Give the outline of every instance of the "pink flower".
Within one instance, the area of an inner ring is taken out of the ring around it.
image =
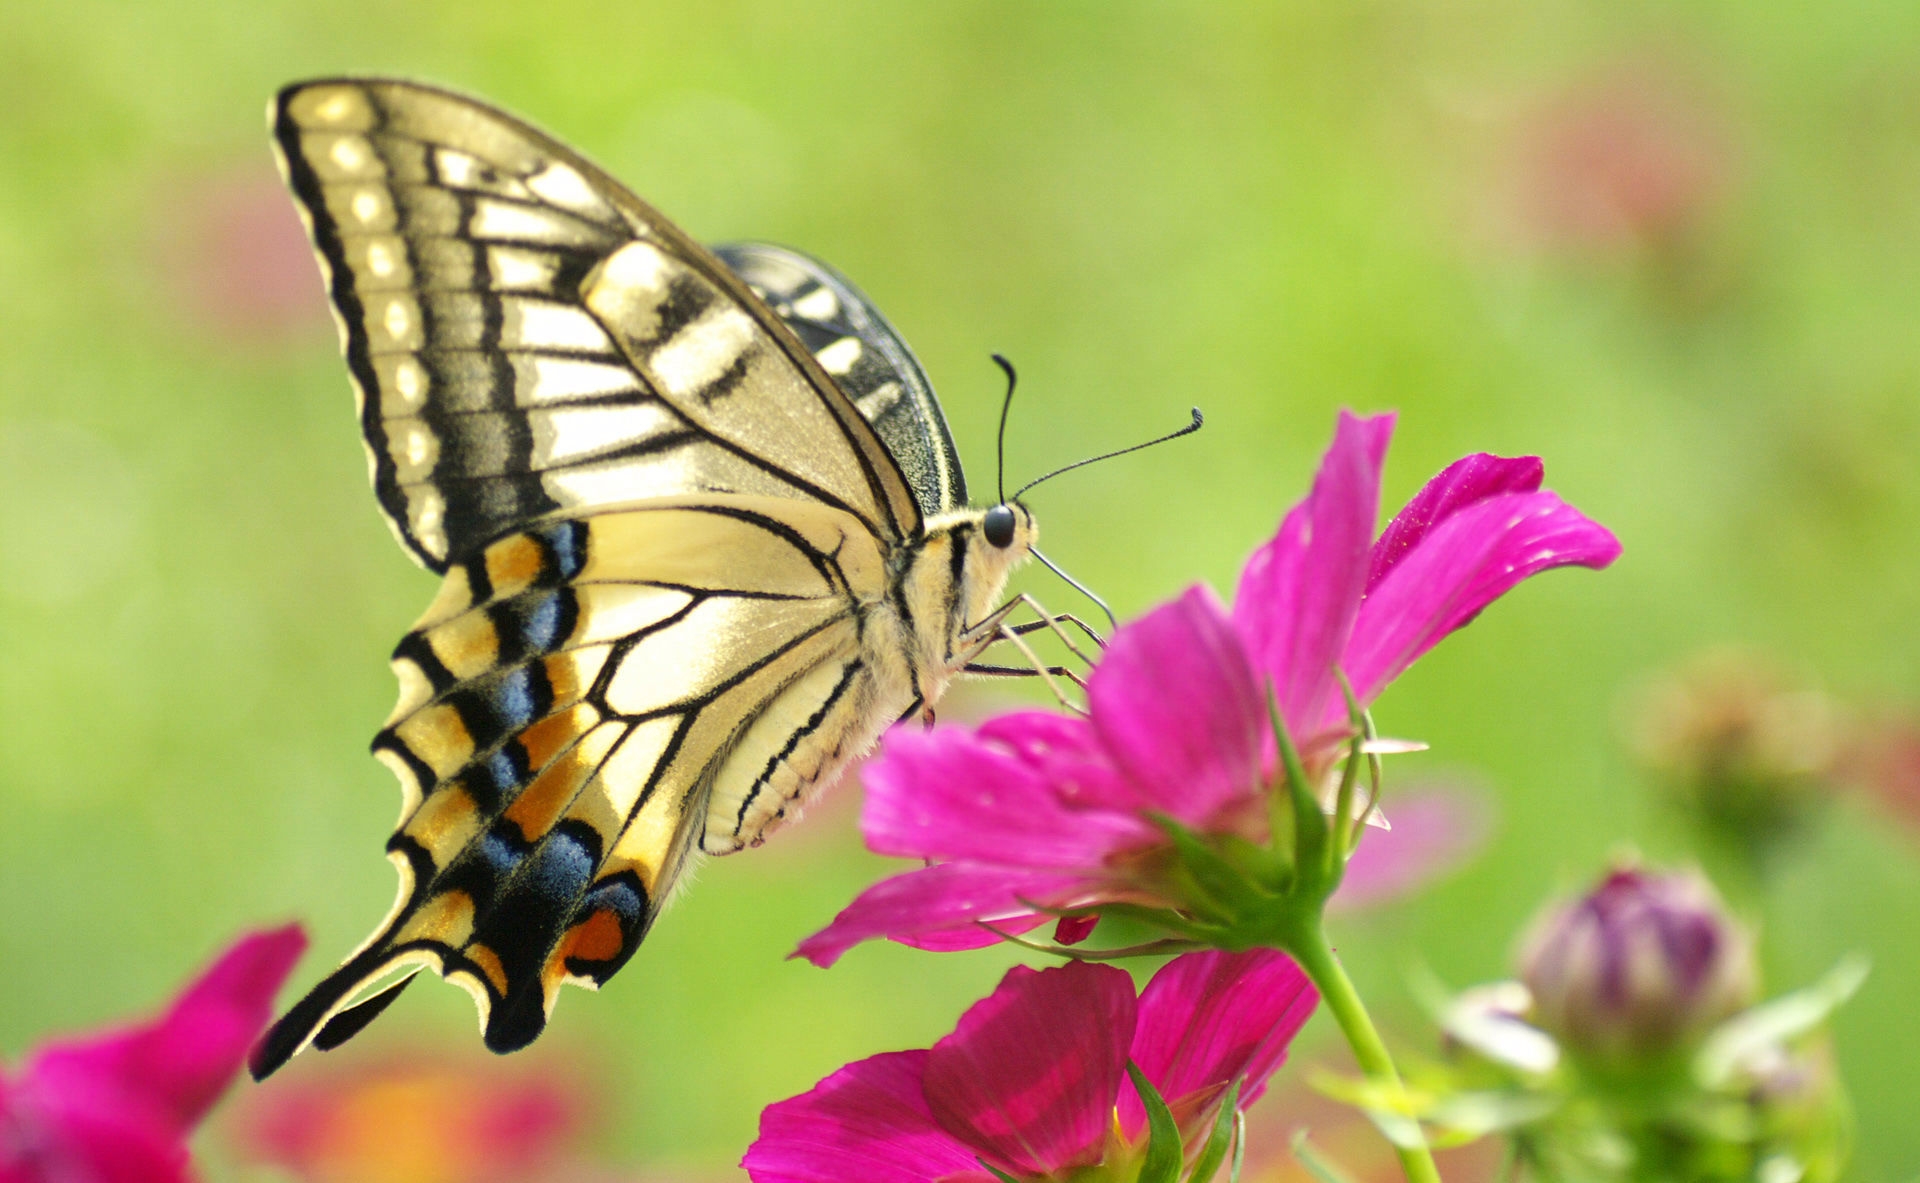
[[[1363,706],[1424,653],[1526,577],[1559,565],[1606,566],[1620,551],[1612,534],[1540,486],[1540,461],[1473,454],[1442,470],[1374,539],[1381,473],[1393,418],[1344,415],[1308,496],[1246,564],[1231,611],[1201,586],[1120,629],[1089,678],[1089,719],[1026,711],[991,720],[975,730],[897,731],[865,771],[864,834],[875,851],[934,863],[871,887],[796,952],[824,967],[859,941],[884,936],[926,948],[974,948],[997,939],[979,921],[1010,931],[1030,930],[1053,911],[1113,903],[1184,907],[1193,897],[1169,894],[1170,839],[1153,814],[1203,833],[1266,841],[1266,799],[1274,758],[1269,693],[1314,778],[1326,774],[1348,740],[1349,719],[1338,679],[1343,673]]]
[[[272,1016],[273,997],[306,945],[297,925],[245,936],[179,997],[164,1016],[143,1025],[42,1047],[12,1076],[0,1071],[0,1183],[166,1183],[191,1179],[186,1139],[242,1066],[248,1050]]]
[[[1144,1152],[1149,1119],[1125,1071],[1130,1060],[1168,1103],[1190,1158],[1209,1135],[1229,1084],[1240,1081],[1239,1106],[1257,1099],[1317,1001],[1317,993],[1290,959],[1269,949],[1237,954],[1210,952],[1180,957],[1159,971],[1136,1002],[1131,976],[1113,967],[1077,962],[1043,971],[1014,967],[991,996],[966,1011],[953,1033],[926,1050],[887,1053],[845,1066],[804,1095],[772,1105],[762,1114],[761,1133],[742,1163],[755,1183],[993,1183],[982,1163],[1021,1179],[1062,1177],[1076,1169],[1131,1161]]]

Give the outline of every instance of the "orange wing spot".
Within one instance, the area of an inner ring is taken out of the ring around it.
[[[474,923],[474,905],[471,897],[465,891],[451,890],[432,898],[404,925],[394,938],[396,945],[426,939],[457,948],[471,939]]]
[[[573,927],[563,939],[558,948],[556,959],[563,964],[568,960],[605,963],[616,958],[624,946],[625,936],[618,917],[612,911],[603,909],[595,912],[587,920]]]
[[[456,680],[463,681],[480,676],[495,666],[499,653],[499,639],[492,622],[484,611],[469,611],[430,630],[426,638],[435,656]]]
[[[446,779],[463,767],[471,760],[474,750],[472,738],[458,712],[450,705],[442,703],[421,709],[395,727],[395,734],[413,754],[429,766],[439,779]]]
[[[482,944],[473,944],[464,949],[463,953],[475,964],[487,981],[496,997],[503,997],[507,990],[507,975],[497,954],[487,946]]]
[[[577,700],[590,688],[602,665],[609,647],[603,646],[593,650],[576,650],[554,653],[544,658],[543,663],[555,704],[564,704]]]
[[[488,546],[485,555],[487,574],[492,586],[494,599],[505,599],[522,591],[541,575],[545,566],[545,552],[534,539],[520,534]]]
[[[575,753],[569,753],[546,768],[519,794],[503,816],[515,822],[529,841],[537,839],[548,832],[575,797],[596,767]]]
[[[519,740],[527,755],[529,768],[543,769],[561,752],[599,722],[599,712],[592,704],[580,703],[568,709],[548,716],[532,724],[519,734]],[[556,700],[560,697],[556,687]]]
[[[476,802],[458,781],[445,784],[425,799],[403,828],[404,833],[422,846],[432,857],[437,867],[443,867],[480,832],[482,821]]]

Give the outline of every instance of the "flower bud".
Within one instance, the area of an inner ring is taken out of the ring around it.
[[[1650,1064],[1687,1047],[1714,1024],[1751,1004],[1757,987],[1751,939],[1726,913],[1712,885],[1695,870],[1661,873],[1621,865],[1584,897],[1552,906],[1534,926],[1520,957],[1520,975],[1534,996],[1536,1021],[1582,1061],[1622,1067]]]

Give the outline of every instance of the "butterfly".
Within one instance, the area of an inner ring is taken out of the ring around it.
[[[277,1022],[254,1052],[253,1074],[263,1078],[308,1044],[331,1048],[365,1028],[425,966],[472,993],[490,1049],[518,1050],[542,1033],[563,982],[598,988],[632,956],[694,852],[722,855],[755,845],[898,720],[927,710],[994,640],[1017,635],[1001,596],[1009,573],[1031,554],[1037,525],[1017,498],[969,509],[963,472],[933,388],[897,333],[844,277],[803,254],[759,243],[705,249],[585,158],[510,115],[458,94],[398,80],[334,77],[284,88],[268,113],[282,169],[314,243],[339,325],[379,506],[404,549],[443,580],[436,598],[392,654],[400,699],[372,749],[399,776],[404,806],[386,850],[401,879],[396,905],[370,939]]]

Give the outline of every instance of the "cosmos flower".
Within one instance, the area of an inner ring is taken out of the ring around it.
[[[1266,843],[1275,748],[1270,702],[1318,784],[1351,739],[1342,676],[1363,707],[1432,646],[1533,573],[1568,564],[1604,568],[1620,551],[1611,533],[1541,487],[1539,459],[1469,455],[1436,475],[1375,539],[1381,472],[1394,419],[1344,414],[1309,494],[1247,563],[1230,610],[1200,586],[1120,629],[1089,677],[1087,719],[1028,711],[993,719],[973,730],[897,731],[866,769],[863,831],[872,850],[933,864],[883,881],[866,891],[796,954],[826,966],[859,941],[882,936],[936,950],[975,947],[998,939],[980,921],[1010,933],[1032,929],[1056,911],[1115,904],[1183,909],[1197,902],[1172,851],[1164,819],[1207,836]]]
[[[244,936],[176,999],[165,1014],[148,1023],[49,1044],[31,1054],[17,1072],[0,1071],[0,1183],[168,1183],[192,1179],[186,1140],[243,1065],[248,1050],[272,1016],[273,997],[306,945],[297,925]]]
[[[1113,967],[1080,962],[1043,970],[1015,967],[992,994],[964,1013],[954,1032],[929,1049],[881,1054],[843,1067],[805,1094],[770,1106],[762,1115],[761,1133],[742,1163],[755,1183],[993,1183],[993,1170],[1016,1179],[1133,1179],[1149,1150],[1149,1114],[1126,1071],[1130,1062],[1168,1106],[1185,1158],[1198,1159],[1237,1081],[1236,1107],[1257,1099],[1318,999],[1303,973],[1282,953],[1258,950],[1240,954],[1200,953],[1177,958],[1158,972],[1136,1001],[1131,976]]]

